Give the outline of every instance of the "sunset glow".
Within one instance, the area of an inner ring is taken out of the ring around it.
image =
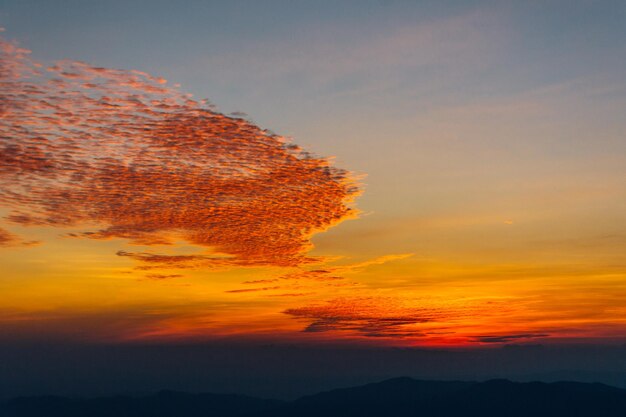
[[[486,67],[520,40],[506,34],[504,22],[485,10],[402,27],[381,34],[373,30],[363,40],[345,36],[337,48],[319,32],[308,56],[293,52],[308,39],[279,40],[280,58],[261,42],[242,55],[235,48],[211,58],[211,71],[202,72],[203,60],[187,63],[205,79],[242,76],[219,68],[254,68],[259,85],[304,72],[313,92],[336,86],[336,108],[315,96],[299,98],[298,115],[286,98],[282,108],[263,90],[249,101],[284,115],[286,129],[294,138],[271,132],[251,114],[223,113],[190,86],[163,79],[157,65],[115,70],[119,62],[83,63],[84,56],[51,56],[7,30],[0,41],[0,328],[3,339],[122,343],[222,340],[356,345],[477,347],[510,344],[623,343],[626,332],[626,203],[625,81],[604,67],[559,80],[548,74],[527,90],[506,84],[506,77]],[[425,96],[413,110],[389,104],[390,91],[406,102]],[[483,75],[490,83],[470,100],[462,95]],[[535,74],[508,73],[520,85]],[[439,76],[448,78],[449,86],[436,85]],[[286,84],[281,88],[293,95],[296,86]],[[354,73],[356,88],[345,80]],[[349,22],[332,30],[348,31]],[[575,63],[551,63],[561,69]],[[176,74],[176,64],[163,72]]]

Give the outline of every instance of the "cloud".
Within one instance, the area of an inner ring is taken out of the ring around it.
[[[313,292],[302,292],[300,293],[291,293],[273,294],[269,296],[271,297],[299,297],[311,295],[316,294]]]
[[[529,333],[506,335],[472,336],[467,330],[474,328],[476,321],[502,320],[502,316],[510,310],[510,301],[462,298],[452,301],[446,298],[404,298],[397,296],[361,296],[336,298],[324,302],[301,307],[287,309],[282,312],[298,320],[306,323],[303,332],[310,333],[333,333],[336,337],[338,332],[349,337],[385,338],[394,339],[412,339],[419,338],[440,343],[454,339],[456,343],[502,343],[517,339],[541,337],[547,337],[547,334]]]
[[[402,254],[393,254],[381,256],[368,260],[362,262],[333,268],[334,271],[347,272],[354,272],[371,266],[380,265],[390,262],[406,259],[411,257],[414,255],[411,253],[406,253]]]
[[[341,280],[345,278],[331,274],[335,271],[332,269],[317,269],[311,270],[301,269],[296,271],[290,272],[281,276],[280,279],[291,280],[295,280],[330,281]]]
[[[11,233],[1,228],[0,229],[0,246],[11,246],[15,244],[19,241],[18,237]]]
[[[217,253],[221,256],[172,256],[149,253],[117,252],[146,264],[146,269],[165,265],[173,268],[248,265],[297,266],[313,260],[305,255],[311,247],[310,236],[356,214],[350,204],[360,191],[349,172],[331,165],[328,159],[312,156],[287,140],[238,117],[231,117],[215,112],[207,104],[168,86],[165,80],[142,72],[96,67],[81,62],[61,61],[45,68],[31,59],[27,50],[0,39],[0,206],[12,210],[4,220],[25,226],[78,227],[84,230],[67,236],[94,239],[125,239],[134,244],[150,246],[172,244],[180,240],[206,248],[207,253]]]
[[[303,331],[312,333],[325,332],[345,331],[368,337],[388,337],[397,338],[420,337],[424,335],[415,325],[442,320],[448,315],[444,310],[428,307],[416,307],[406,306],[397,299],[385,297],[362,297],[360,298],[340,298],[332,300],[327,303],[285,310],[284,313],[309,322]]]
[[[238,47],[210,56],[199,56],[195,66],[218,72],[221,78],[239,82],[259,84],[263,88],[294,79],[305,86],[314,85],[319,93],[328,90],[323,87],[332,85],[334,94],[346,92],[384,95],[386,90],[398,88],[399,83],[406,91],[407,83],[403,81],[407,74],[414,76],[416,72],[426,72],[436,68],[450,77],[458,74],[461,68],[465,71],[485,67],[485,60],[493,57],[500,49],[501,28],[488,12],[474,11],[466,14],[446,18],[418,21],[411,19],[396,21],[391,25],[382,24],[359,31],[359,36],[354,36],[354,25],[331,25],[320,30],[319,23],[312,27],[304,27],[291,38],[247,40]],[[255,68],[254,74],[237,72],[241,69]]]
[[[378,257],[358,263],[338,266],[327,266],[323,268],[319,268],[309,269],[303,266],[299,266],[286,273],[281,275],[277,278],[246,281],[242,282],[243,285],[273,283],[283,280],[295,282],[299,283],[304,282],[312,282],[314,285],[302,285],[300,284],[277,287],[271,287],[251,289],[240,289],[225,291],[228,293],[243,293],[281,288],[299,289],[318,289],[322,287],[330,287],[357,286],[358,284],[350,281],[346,281],[344,277],[338,274],[347,274],[359,271],[364,268],[374,265],[380,265],[392,261],[404,259],[413,255],[411,254],[393,254]],[[134,254],[125,252],[117,253],[123,256],[139,257],[143,257],[151,263],[156,256],[148,254]],[[297,296],[313,294],[313,292],[302,292],[285,294],[284,296]],[[162,256],[159,256],[154,260],[162,266],[167,264],[161,260]],[[219,266],[219,261],[215,262],[214,266]],[[176,258],[174,255],[172,262],[176,262]],[[214,258],[205,257],[207,261]]]
[[[280,279],[293,280],[329,281],[344,280],[343,274],[348,274],[361,271],[363,269],[373,266],[404,259],[411,257],[414,254],[408,253],[406,254],[394,254],[381,256],[361,262],[338,266],[332,266],[328,265],[324,268],[310,269],[301,268],[298,270],[290,272],[281,276]]]
[[[475,341],[482,343],[506,343],[519,340],[540,338],[549,337],[549,334],[539,333],[521,333],[517,334],[491,335],[479,336],[475,336]]]
[[[29,247],[38,245],[41,242],[37,241],[24,241],[18,236],[0,227],[0,247]]]
[[[270,287],[252,288],[237,289],[229,290],[228,290],[224,292],[231,293],[246,293],[251,292],[268,291],[282,288],[279,286],[274,286]]]
[[[262,279],[258,280],[254,280],[246,281],[242,282],[242,284],[253,284],[266,283],[270,283],[278,281],[278,279]]]
[[[189,313],[184,310],[185,306],[161,306],[157,308],[145,306],[141,307],[120,309],[116,311],[108,310],[103,311],[85,310],[76,310],[65,308],[42,309],[34,311],[15,310],[8,308],[0,308],[0,343],[10,341],[44,341],[48,343],[59,341],[67,342],[76,341],[99,341],[109,343],[113,340],[131,340],[139,335],[162,332],[166,331],[167,324],[174,318],[188,317]],[[205,323],[211,321],[206,316],[212,315],[204,306]]]
[[[204,255],[170,255],[156,254],[141,252],[128,252],[120,250],[116,254],[119,256],[131,258],[144,264],[136,268],[146,270],[168,268],[213,268],[229,266],[233,263],[230,257],[216,257]]]
[[[166,279],[179,278],[184,276],[180,274],[147,274],[145,277],[149,279],[156,280],[162,280]]]

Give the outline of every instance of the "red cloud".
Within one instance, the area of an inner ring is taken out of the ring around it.
[[[17,243],[20,240],[16,236],[9,232],[1,228],[0,229],[0,246],[11,246]]]
[[[399,304],[397,299],[378,297],[364,297],[362,298],[341,298],[329,301],[327,303],[289,309],[283,313],[308,321],[308,323],[303,332],[328,332],[345,331],[368,337],[391,337],[395,338],[420,337],[424,335],[421,331],[414,329],[417,324],[443,320],[448,317],[450,313],[441,309],[430,308],[410,307]]]
[[[454,322],[462,318],[475,317],[484,317],[500,314],[508,308],[501,303],[494,301],[468,301],[458,305],[453,305],[425,300],[414,300],[389,297],[373,296],[375,297],[345,297],[301,307],[287,309],[283,313],[307,323],[303,331],[310,333],[333,332],[344,332],[349,335],[369,337],[404,339],[428,337],[432,334],[432,324],[438,323],[440,330],[454,333]],[[463,337],[464,341],[484,343],[510,339],[516,337],[538,337],[539,335],[519,335]]]
[[[7,220],[24,225],[71,226],[98,227],[72,236],[99,239],[122,238],[141,245],[162,245],[181,239],[226,255],[218,259],[200,256],[169,258],[163,255],[119,253],[150,264],[165,264],[177,267],[190,263],[198,267],[214,265],[263,265],[294,266],[309,262],[310,236],[354,214],[349,204],[359,191],[348,172],[330,165],[327,159],[314,157],[282,138],[240,118],[226,116],[166,85],[165,80],[141,72],[95,67],[80,62],[62,61],[45,69],[30,59],[26,50],[0,40],[0,203],[0,207],[13,209]]]
[[[41,242],[37,241],[24,241],[14,234],[4,229],[0,228],[0,247],[29,247],[38,245]]]

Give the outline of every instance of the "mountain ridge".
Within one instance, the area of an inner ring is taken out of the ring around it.
[[[235,394],[191,393],[164,390],[150,395],[134,397],[123,395],[91,398],[72,398],[56,396],[18,397],[0,404],[0,414],[4,417],[155,417],[304,417],[311,416],[338,417],[399,416],[441,417],[470,416],[482,417],[499,416],[518,417],[531,415],[537,417],[622,417],[626,415],[626,390],[600,383],[587,383],[564,381],[548,383],[542,382],[514,382],[504,379],[494,379],[483,382],[465,381],[438,381],[420,380],[407,377],[399,377],[364,385],[330,390],[288,401],[258,398]]]

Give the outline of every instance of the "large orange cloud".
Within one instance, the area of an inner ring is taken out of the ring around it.
[[[122,238],[141,245],[170,244],[179,239],[210,249],[218,255],[182,256],[120,252],[144,263],[169,266],[256,265],[296,266],[308,261],[309,236],[353,215],[349,204],[359,191],[348,171],[331,166],[327,159],[312,156],[286,140],[243,119],[218,113],[205,103],[167,86],[165,80],[140,72],[96,67],[80,62],[62,61],[46,68],[30,59],[29,52],[10,42],[0,40],[0,205],[12,211],[4,220],[19,224],[59,227],[82,226],[84,230],[71,236],[96,239]]]

